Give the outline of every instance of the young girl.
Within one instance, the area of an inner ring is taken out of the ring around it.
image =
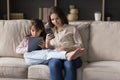
[[[23,54],[28,51],[28,41],[30,37],[43,37],[44,41],[46,37],[46,35],[44,27],[42,20],[36,19],[32,19],[34,20],[31,20],[32,25],[30,27],[30,34],[25,37],[16,49],[16,53],[19,53],[17,54],[22,53]]]
[[[37,19],[34,20],[32,20],[32,27],[31,25],[30,30],[31,34],[26,36],[22,41],[18,47],[16,49],[16,53],[23,53],[24,55],[25,62],[28,64],[37,64],[44,63],[48,63],[48,60],[52,58],[64,59],[68,58],[66,59],[70,60],[74,59],[79,56],[79,52],[83,50],[81,49],[79,49],[79,48],[75,50],[70,52],[64,51],[59,51],[56,49],[52,50],[54,49],[45,49],[45,43],[46,42],[42,41],[38,44],[42,49],[43,50],[38,50],[30,52],[26,52],[28,51],[28,41],[30,37],[43,37],[45,41],[46,36],[45,29],[43,24],[41,20]],[[54,38],[53,34],[51,37]]]

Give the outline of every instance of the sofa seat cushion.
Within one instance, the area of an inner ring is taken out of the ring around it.
[[[37,80],[35,79],[24,79],[12,78],[0,78],[0,80]]]
[[[27,75],[28,65],[25,64],[24,59],[20,58],[14,58],[4,57],[0,57],[0,77],[3,78],[27,78]]]
[[[101,61],[99,62],[95,62],[91,63],[90,62],[88,66],[84,68],[83,73],[83,80],[120,80],[120,62],[114,61]]]
[[[49,69],[47,65],[31,65],[28,69],[28,78],[29,78],[33,79],[32,78],[36,79],[49,80],[49,75],[50,77],[49,73]]]
[[[50,74],[49,69],[47,65],[31,65],[28,69],[28,78],[31,79],[36,79],[45,80],[49,80],[50,76]],[[77,68],[77,80],[81,80],[82,76],[82,71],[80,67],[78,70]]]

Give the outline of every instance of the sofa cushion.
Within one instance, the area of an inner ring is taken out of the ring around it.
[[[88,47],[89,41],[90,27],[90,23],[92,22],[84,22],[80,21],[82,22],[70,22],[71,25],[75,25],[77,28],[80,34],[82,39],[83,45],[85,48],[85,54],[83,54],[82,59],[85,63],[87,60],[86,55],[88,52]]]
[[[24,79],[12,78],[0,78],[0,80],[37,80],[35,79]]]
[[[31,65],[28,69],[28,78],[31,79],[36,79],[45,80],[49,80],[50,76],[49,69],[47,65]],[[77,80],[81,80],[82,76],[82,72],[81,68],[78,68],[77,71]]]
[[[83,80],[120,80],[120,69],[119,65],[120,67],[120,62],[114,61],[100,61],[98,62],[93,62],[89,64],[85,69],[84,67],[83,74]]]
[[[49,73],[49,69],[47,65],[31,65],[28,69],[28,78],[41,79],[45,80],[49,80],[49,75],[50,77]]]
[[[29,32],[29,27],[31,24],[29,20],[0,20],[0,56],[4,56],[8,57],[6,56],[15,57],[21,57],[21,56],[16,54],[15,52],[16,48],[19,44],[25,35],[26,36]]]
[[[85,48],[86,52],[88,48],[89,36],[89,32],[90,34],[89,27],[91,22],[70,22],[71,25],[75,25],[77,28],[82,38],[83,44],[86,49]]]
[[[24,59],[20,58],[12,58],[4,57],[0,57],[0,77],[3,78],[24,78],[22,79],[27,78],[27,75],[28,65],[25,64]]]
[[[120,22],[103,22],[97,21],[99,22],[93,22],[90,27],[90,38],[89,47],[89,51],[88,58],[89,62],[95,61],[108,60],[120,61]]]
[[[86,54],[88,50],[89,35],[90,31],[89,32],[89,27],[90,23],[79,23],[81,24],[77,25],[77,28],[82,38],[83,44],[85,48]]]

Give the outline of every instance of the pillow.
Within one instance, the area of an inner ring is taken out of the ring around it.
[[[91,24],[87,23],[85,24],[79,24],[77,27],[78,30],[82,38],[83,44],[86,50],[86,54],[87,53],[89,42],[88,44],[89,40],[90,29],[89,25]]]
[[[69,24],[76,26],[74,27],[78,27],[77,28],[80,34],[82,39],[83,45],[85,48],[85,53],[81,56],[83,57],[81,57],[84,63],[87,64],[84,62],[87,62],[87,56],[88,50],[89,40],[90,36],[89,38],[90,30],[90,23],[92,22],[74,22]]]
[[[28,52],[30,52],[36,50],[41,50],[41,47],[39,46],[38,45],[39,42],[44,40],[43,37],[30,37],[28,43]]]
[[[83,62],[86,62],[87,60],[88,47],[89,43],[89,39],[90,29],[89,25],[91,25],[89,23],[85,23],[83,24],[79,24],[77,27],[78,30],[80,34],[82,39],[83,45],[85,48],[85,52],[81,58],[82,58]]]
[[[80,34],[82,39],[83,45],[85,48],[85,52],[88,53],[88,46],[89,42],[88,44],[89,40],[90,28],[90,22],[74,22],[69,24],[76,26]]]

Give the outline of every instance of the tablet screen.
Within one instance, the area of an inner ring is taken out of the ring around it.
[[[39,42],[44,40],[43,37],[30,37],[28,43],[28,52],[30,52],[36,50],[41,50],[41,47],[39,46],[38,45]]]

